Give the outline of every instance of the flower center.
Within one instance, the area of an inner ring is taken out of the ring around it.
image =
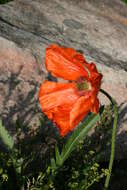
[[[81,80],[83,81],[78,81],[77,84],[77,88],[80,90],[91,90],[91,86],[90,82],[89,82],[85,80]]]

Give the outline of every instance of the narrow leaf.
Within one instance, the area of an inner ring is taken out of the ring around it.
[[[74,149],[79,142],[80,140],[85,139],[87,135],[90,130],[100,118],[100,115],[99,114],[95,115],[96,114],[91,113],[85,121],[77,127],[77,129],[73,132],[71,136],[68,140],[65,146],[62,151],[61,156],[61,166],[66,159],[67,159],[70,154]]]
[[[54,158],[51,158],[51,168],[54,169],[56,168],[56,164]]]
[[[10,134],[8,132],[2,124],[2,122],[0,119],[0,137],[5,145],[6,145],[8,149],[12,149],[14,145],[14,141]]]
[[[56,144],[56,150],[55,148],[56,156],[56,165],[59,165],[57,166],[61,165],[61,156],[58,149],[58,146]]]

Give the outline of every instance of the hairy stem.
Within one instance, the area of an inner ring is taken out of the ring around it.
[[[107,92],[102,89],[100,89],[101,92],[108,97],[108,98],[111,102],[113,107],[114,112],[114,116],[113,127],[112,132],[111,147],[111,151],[109,165],[108,170],[109,168],[109,173],[106,178],[104,188],[106,189],[104,190],[108,189],[110,179],[112,171],[113,163],[115,154],[115,150],[116,134],[117,123],[118,117],[118,109],[115,101]]]

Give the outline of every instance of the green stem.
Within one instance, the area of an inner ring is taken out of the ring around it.
[[[117,108],[115,100],[105,91],[102,89],[100,89],[101,92],[108,97],[108,98],[111,102],[113,107],[114,113],[114,118],[113,125],[112,134],[111,147],[111,151],[109,165],[108,170],[109,168],[109,173],[106,178],[104,188],[107,189],[108,189],[110,179],[112,171],[113,163],[115,154],[115,150],[116,134],[117,123],[118,117],[118,108]]]

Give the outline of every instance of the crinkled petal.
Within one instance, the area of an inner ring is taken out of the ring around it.
[[[62,105],[64,106],[59,106],[47,111],[44,111],[44,112],[50,120],[51,119],[56,125],[56,126],[59,130],[60,134],[62,137],[66,135],[70,130],[70,112],[72,108],[73,105]]]
[[[71,87],[73,88],[74,87],[75,89],[75,83],[58,83],[51,81],[47,81],[47,80],[43,82],[42,83],[40,87],[39,96],[39,97],[43,95],[58,91],[63,89],[67,89]]]
[[[64,105],[68,104],[68,105],[72,104],[79,98],[79,94],[77,92],[76,87],[74,83],[65,83],[65,85],[62,84],[64,83],[59,84],[61,83],[56,83],[54,88],[52,88],[52,93],[50,90],[50,94],[49,91],[48,87],[47,86],[47,91],[46,90],[44,95],[43,93],[45,84],[44,85],[43,87],[43,83],[40,88],[39,95],[39,99],[42,109],[42,111],[47,111],[52,109],[58,106]],[[50,85],[48,82],[47,85]],[[47,94],[46,92],[47,92],[49,92]],[[52,83],[51,81],[50,83]]]
[[[99,111],[99,101],[97,97],[93,105],[94,106],[92,106],[90,111],[96,113],[100,112]]]
[[[88,71],[89,70],[84,68],[84,64],[85,62],[87,66],[87,64],[82,54],[81,54],[77,52],[72,48],[67,48],[63,47],[53,44],[54,45],[50,45],[46,50],[46,52],[45,61],[47,70],[53,74],[54,76],[63,78],[66,80],[76,80],[81,77],[83,77],[88,78],[89,74]]]
[[[65,105],[61,106],[57,107],[58,108],[54,111],[53,120],[56,124],[57,128],[59,129],[60,133],[61,136],[65,136],[70,130],[70,112],[72,108],[73,105]]]
[[[48,117],[50,119],[54,122],[59,129],[61,137],[62,136],[64,136],[69,132],[70,128],[70,112],[75,102],[80,96],[78,93],[75,83],[58,83],[49,81],[45,81],[41,86],[40,88],[39,95],[39,99],[41,106],[42,110]]]
[[[86,115],[90,110],[93,104],[91,100],[91,96],[87,97],[89,96],[81,96],[74,105],[71,111],[70,116],[70,130],[74,130],[73,129]]]

